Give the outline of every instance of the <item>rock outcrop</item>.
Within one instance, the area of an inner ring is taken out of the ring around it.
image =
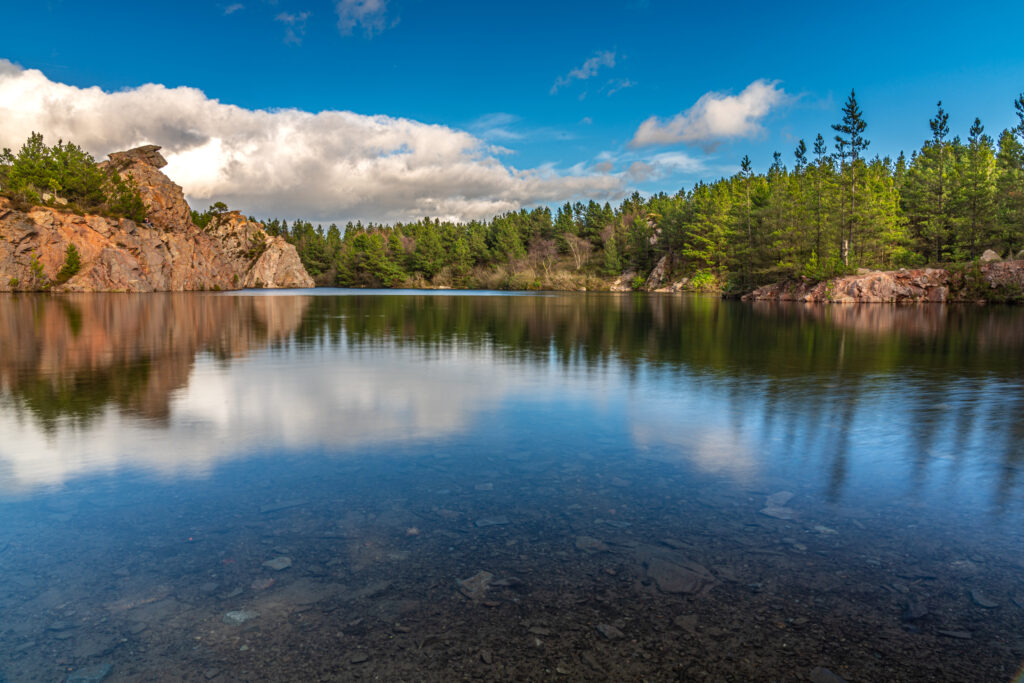
[[[669,255],[665,253],[659,260],[645,282],[645,289],[648,291],[655,291],[662,287],[669,267]]]
[[[182,189],[159,170],[166,164],[157,146],[151,145],[111,154],[108,164],[124,177],[133,176],[147,209],[147,220],[143,223],[41,207],[19,210],[8,200],[0,197],[0,291],[36,290],[48,286],[54,291],[121,291],[128,292],[225,290],[247,287],[287,288],[315,286],[293,247],[282,238],[265,235],[261,224],[250,222],[237,213],[222,214],[203,230],[193,223]],[[79,272],[63,283],[57,280],[69,244],[74,244],[82,258]]]
[[[783,282],[762,287],[742,297],[749,301],[795,301],[821,303],[921,303],[966,302],[1018,300],[1024,291],[1024,261],[992,261],[953,270],[931,268],[919,269],[901,269],[897,271],[869,271],[856,275],[815,282],[806,279]]]

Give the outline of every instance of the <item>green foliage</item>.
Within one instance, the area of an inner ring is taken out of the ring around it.
[[[717,279],[711,271],[702,270],[695,273],[690,280],[689,284],[689,288],[694,291],[715,291],[718,287]]]
[[[18,278],[16,277],[11,277],[8,281],[8,286],[13,289],[17,288],[19,286],[20,282]]]
[[[108,201],[111,210],[114,214],[119,215],[139,223],[145,221],[147,210],[139,192],[137,184],[132,175],[128,174],[127,178],[122,178],[118,173],[112,173],[109,177]]]
[[[639,291],[643,290],[647,279],[643,276],[638,274],[633,277],[630,284],[632,289],[635,291]]]
[[[257,230],[251,238],[245,255],[250,260],[256,260],[268,249],[267,236],[265,232],[261,230]]]
[[[616,276],[622,272],[622,264],[617,245],[617,240],[613,234],[605,243],[604,250],[604,274],[610,276]]]
[[[106,172],[98,166],[92,156],[73,143],[60,140],[52,147],[47,147],[41,134],[33,132],[15,156],[7,148],[0,154],[0,191],[15,200],[28,205],[39,204],[62,207],[82,212],[94,212],[125,217],[140,221],[145,219],[145,207],[133,180],[123,181],[113,169]]]
[[[192,221],[198,228],[206,228],[213,219],[229,211],[228,207],[224,202],[218,201],[213,204],[205,211],[200,213],[193,209],[190,212]]]
[[[800,140],[791,170],[776,152],[766,173],[754,173],[755,162],[744,156],[735,175],[647,198],[635,193],[616,207],[593,200],[510,212],[488,220],[460,223],[430,219],[392,225],[349,223],[342,232],[334,226],[328,231],[304,221],[266,220],[268,234],[280,235],[295,245],[306,268],[319,284],[350,286],[447,286],[589,288],[630,268],[645,274],[666,255],[674,278],[689,277],[692,288],[741,292],[768,282],[803,277],[818,281],[854,272],[859,268],[884,269],[920,266],[930,262],[971,260],[990,247],[1003,254],[1024,250],[1024,123],[1004,131],[995,143],[976,119],[964,141],[952,136],[950,120],[940,105],[922,132],[928,136],[918,151],[896,158],[866,158],[868,120],[852,90],[834,127],[833,147],[818,133],[810,146]]]
[[[49,289],[50,283],[45,274],[44,267],[39,259],[37,254],[32,253],[30,260],[30,270],[32,274],[34,286],[38,289]]]
[[[56,277],[56,282],[62,284],[78,273],[81,267],[81,260],[79,252],[74,244],[70,243],[66,249],[64,262]]]

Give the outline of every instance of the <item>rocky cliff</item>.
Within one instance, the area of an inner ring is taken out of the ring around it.
[[[260,224],[249,221],[236,212],[221,215],[202,230],[193,223],[182,189],[159,170],[167,163],[154,145],[111,154],[107,163],[124,177],[133,176],[147,209],[147,220],[141,224],[129,220],[85,215],[40,206],[19,210],[8,200],[0,197],[0,291],[39,290],[47,287],[55,291],[113,291],[136,292],[235,289],[247,287],[290,288],[315,286],[302,264],[294,247],[281,238],[265,235]],[[81,268],[64,283],[57,280],[69,244],[74,244],[81,256]]]
[[[744,296],[745,301],[791,301],[831,303],[885,303],[1021,301],[1024,294],[1024,260],[1011,261],[993,261],[967,265],[957,269],[901,269],[897,271],[865,271],[856,275],[830,279],[825,281],[795,280],[764,286]]]

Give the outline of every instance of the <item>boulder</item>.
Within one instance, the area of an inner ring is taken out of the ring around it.
[[[1002,260],[998,253],[990,249],[984,251],[979,260],[982,262],[993,262]]]
[[[633,291],[632,282],[637,274],[635,271],[627,271],[615,279],[610,286],[610,291],[617,292],[622,292]]]

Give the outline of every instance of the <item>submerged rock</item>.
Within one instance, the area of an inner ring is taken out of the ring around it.
[[[281,571],[289,568],[292,566],[292,562],[291,558],[282,556],[283,557],[277,557],[262,563],[262,566],[275,571]]]
[[[930,614],[926,605],[922,601],[911,599],[908,603],[904,611],[901,616],[902,621],[907,622],[911,622],[919,620]]]
[[[813,669],[809,675],[809,680],[813,683],[846,683],[846,679],[839,676],[828,669],[820,666]]]
[[[82,668],[75,671],[68,675],[66,679],[66,683],[100,683],[106,679],[112,671],[113,667],[111,663],[102,663],[95,665]]]
[[[797,518],[797,512],[792,508],[776,506],[769,506],[760,510],[760,514],[777,519],[789,521]]]
[[[605,552],[609,550],[608,546],[606,544],[595,538],[587,536],[578,536],[575,541],[575,548],[582,551],[591,553],[598,552]]]
[[[600,624],[596,626],[596,630],[609,640],[620,639],[625,637],[625,634],[618,628],[609,624]]]
[[[706,570],[700,572],[701,567],[694,563],[692,567],[687,567],[656,557],[649,559],[645,562],[648,576],[655,581],[660,590],[667,593],[693,594],[698,592],[709,583],[709,576]]]
[[[507,516],[497,516],[495,517],[481,518],[475,521],[475,527],[482,528],[493,526],[507,525],[511,522]]]
[[[781,491],[767,497],[765,505],[766,507],[771,508],[784,507],[794,496],[793,492],[785,491]]]
[[[229,625],[238,626],[259,617],[259,613],[254,611],[246,610],[229,611],[222,617],[222,622]]]
[[[677,627],[681,628],[690,634],[695,635],[698,622],[698,616],[695,614],[690,614],[688,615],[680,615],[674,618],[673,622]]]
[[[935,631],[940,635],[956,639],[968,640],[973,638],[971,632],[960,630],[945,630],[942,629]]]
[[[970,590],[970,596],[972,600],[977,606],[988,609],[999,608],[999,603],[983,594],[980,590],[976,589]]]
[[[494,574],[487,571],[479,571],[474,575],[467,579],[457,581],[459,588],[459,592],[471,600],[477,601],[483,598],[494,579]]]

